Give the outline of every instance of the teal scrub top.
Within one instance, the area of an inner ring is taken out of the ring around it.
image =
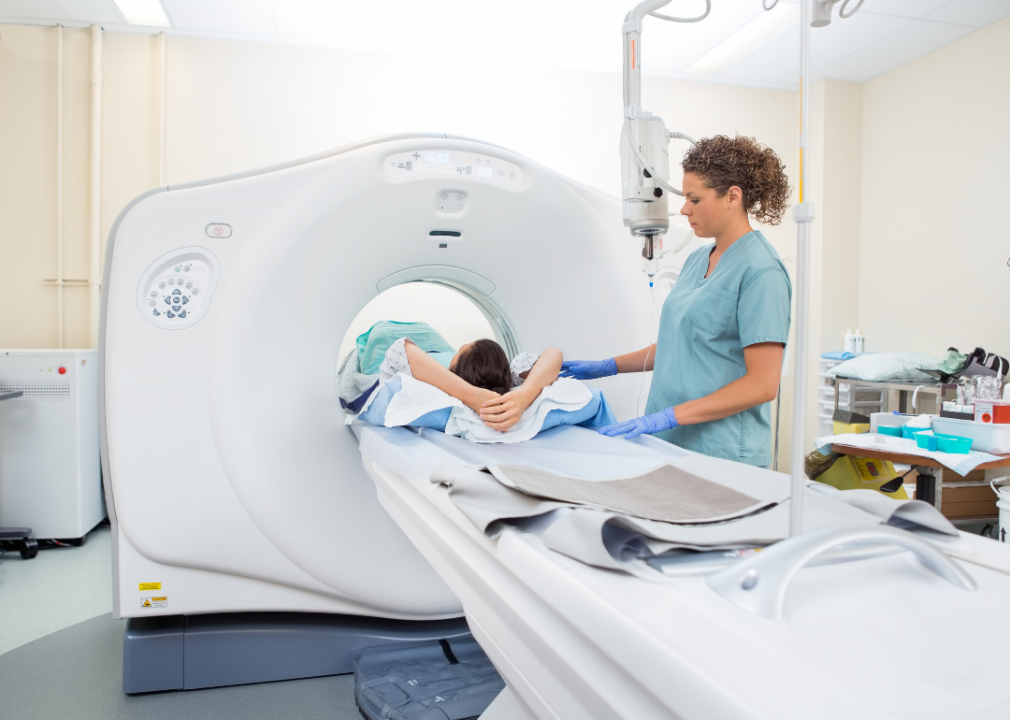
[[[705,277],[714,243],[692,252],[662,309],[653,378],[646,410],[649,414],[708,395],[747,374],[742,348],[762,342],[787,343],[790,321],[791,283],[778,253],[759,231],[753,231],[736,240],[721,257],[709,279]],[[684,448],[712,456],[765,467],[771,463],[770,402],[719,420],[675,428],[655,435]]]

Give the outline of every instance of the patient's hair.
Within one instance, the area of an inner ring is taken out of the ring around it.
[[[454,369],[455,374],[472,385],[503,395],[511,391],[512,377],[510,364],[505,352],[496,341],[488,339],[481,339],[474,342],[459,354]]]
[[[717,135],[710,138],[703,138],[686,151],[682,164],[683,172],[696,174],[722,198],[733,185],[742,190],[744,210],[758,221],[772,225],[778,225],[788,207],[791,191],[782,161],[772,149],[758,143],[755,139],[741,136],[732,138],[722,135]]]

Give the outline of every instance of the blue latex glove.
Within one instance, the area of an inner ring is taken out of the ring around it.
[[[589,380],[616,375],[618,371],[614,357],[599,361],[581,361],[575,360],[563,362],[559,377],[566,378],[573,378],[579,380]]]
[[[624,435],[627,440],[642,434],[651,434],[674,428],[679,426],[673,406],[656,413],[605,426],[598,429],[599,433],[611,437]]]

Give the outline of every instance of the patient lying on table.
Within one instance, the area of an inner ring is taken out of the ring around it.
[[[500,344],[486,338],[465,344],[456,352],[429,324],[381,321],[357,338],[356,349],[344,359],[340,369],[341,406],[368,422],[387,425],[416,425],[432,427],[479,442],[512,442],[534,436],[539,430],[559,424],[595,424],[613,416],[601,395],[580,383],[557,379],[562,360],[562,352],[551,347],[539,355],[520,353],[510,362]],[[404,421],[413,413],[421,413],[413,421]]]

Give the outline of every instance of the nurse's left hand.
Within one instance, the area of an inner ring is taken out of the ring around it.
[[[493,429],[503,432],[508,430],[520,420],[525,410],[536,397],[532,397],[520,387],[504,395],[492,399],[484,403],[480,411],[480,415],[485,425]]]
[[[642,434],[651,434],[674,428],[679,426],[673,407],[652,414],[605,426],[598,429],[600,434],[612,437],[624,435],[627,440]]]

